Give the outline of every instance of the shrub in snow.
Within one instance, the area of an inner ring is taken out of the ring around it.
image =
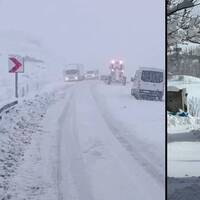
[[[189,114],[194,117],[199,117],[200,115],[200,98],[197,97],[193,97],[189,99],[188,102],[188,106]]]

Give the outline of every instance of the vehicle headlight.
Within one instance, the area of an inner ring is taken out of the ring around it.
[[[75,77],[75,80],[78,80],[78,77]]]
[[[65,77],[66,82],[68,80],[70,79],[67,77]]]

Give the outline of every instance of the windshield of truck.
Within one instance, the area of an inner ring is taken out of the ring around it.
[[[66,74],[78,74],[78,70],[72,69],[73,70],[68,70],[67,69]]]
[[[159,83],[163,82],[163,72],[153,71],[143,71],[142,74],[142,78],[141,76],[142,81],[147,82],[155,83]]]

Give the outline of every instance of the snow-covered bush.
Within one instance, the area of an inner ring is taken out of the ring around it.
[[[167,3],[167,22],[168,26],[167,31],[168,47],[169,51],[174,45],[178,44],[182,44],[186,42],[196,43],[200,44],[200,30],[199,32],[200,26],[200,19],[198,15],[194,13],[194,8],[200,4],[200,0],[168,0]]]
[[[199,117],[200,115],[200,98],[197,97],[193,97],[189,99],[188,102],[188,106],[189,114],[194,117]]]

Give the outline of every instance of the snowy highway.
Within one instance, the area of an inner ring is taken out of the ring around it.
[[[24,160],[21,163],[12,179],[12,184],[8,190],[10,195],[16,200],[21,200],[22,197],[31,199],[50,200],[120,200],[124,199],[129,200],[147,200],[164,199],[164,124],[158,124],[159,119],[164,117],[164,112],[156,112],[164,109],[164,102],[142,101],[137,101],[130,94],[130,85],[125,86],[115,85],[108,86],[98,81],[82,81],[84,82],[59,84],[55,88],[57,93],[53,95],[57,100],[49,106],[43,120],[39,123],[41,127],[40,134],[35,133],[31,143],[25,152]],[[31,184],[35,186],[30,189]]]
[[[59,159],[58,172],[58,180],[59,200],[70,199],[81,199],[86,200],[95,199],[100,200],[105,199],[112,199],[119,200],[124,199],[128,200],[137,199],[164,199],[163,193],[164,189],[164,169],[163,165],[164,157],[154,149],[142,137],[140,138],[132,133],[134,130],[128,129],[127,124],[123,124],[123,121],[119,121],[120,116],[112,116],[111,110],[106,110],[105,105],[101,103],[106,100],[98,91],[97,83],[85,82],[87,83],[79,83],[66,90],[66,96],[63,101],[62,106],[63,110],[58,117],[58,129],[57,133],[59,137],[58,154]],[[116,87],[114,93],[110,94],[111,98],[115,95],[123,94],[122,92],[116,93],[124,89],[122,86],[111,86],[109,89],[105,88],[104,95],[106,91],[112,92],[112,87]],[[134,99],[130,97],[128,106],[134,106]],[[129,120],[134,113],[129,113],[129,117],[126,123],[131,123]],[[120,109],[128,109],[121,106],[118,110],[118,115]],[[154,154],[151,151],[155,150]]]
[[[6,1],[0,0],[1,17],[0,44],[0,64],[1,68],[0,79],[0,200],[165,200],[165,91],[165,51],[164,6],[163,2],[148,1],[144,2],[140,1],[112,1],[52,0],[34,0]]]

